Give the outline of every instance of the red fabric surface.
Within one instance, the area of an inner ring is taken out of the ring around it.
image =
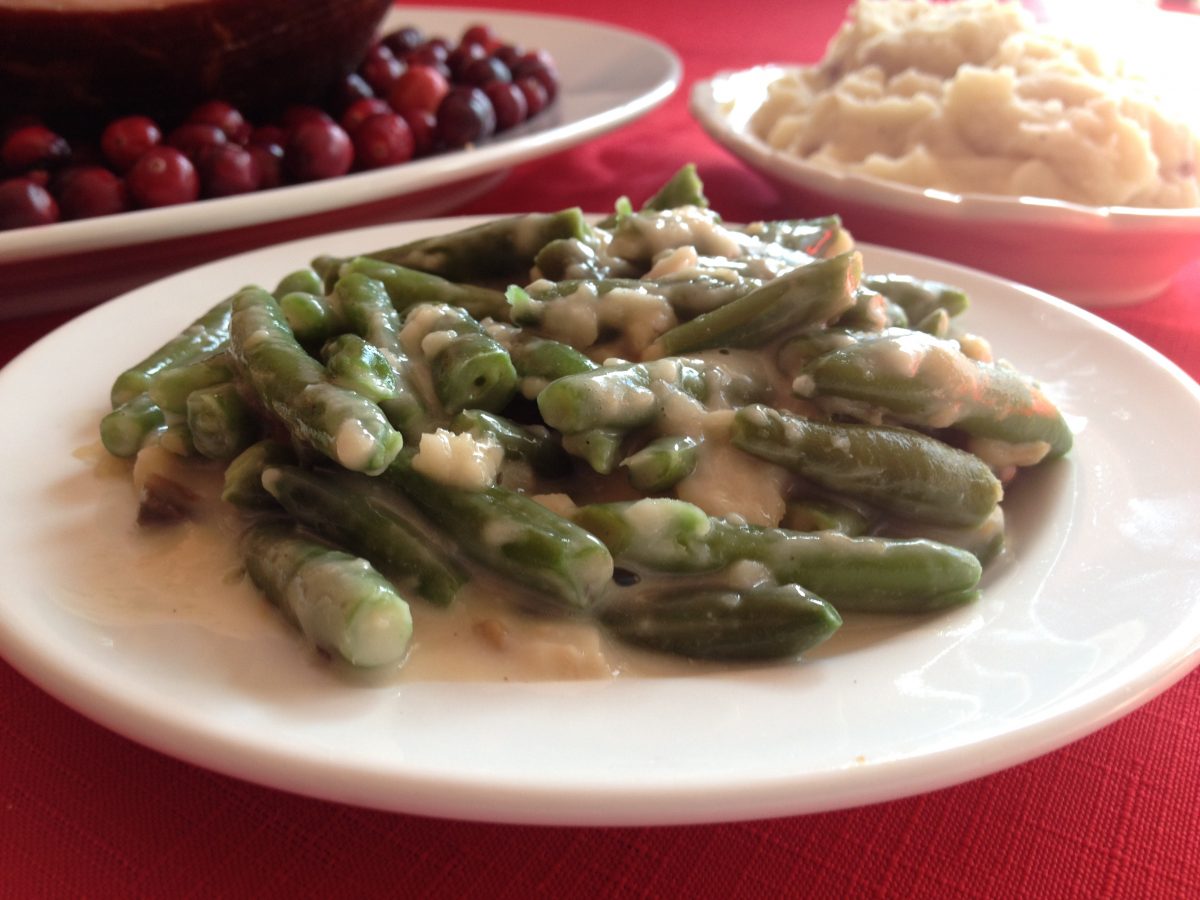
[[[95,725],[48,696],[0,662],[0,897],[400,896],[517,898],[581,896],[660,897],[1200,897],[1200,674],[1194,673],[1147,705],[1086,739],[1014,769],[933,794],[847,811],[751,823],[665,828],[561,829],[472,824],[388,814],[297,797],[233,780],[151,752]],[[577,203],[589,209],[606,209],[617,192],[642,198],[685,159],[697,161],[714,205],[732,219],[794,215],[762,180],[708,141],[686,112],[687,85],[717,70],[779,59],[815,59],[843,13],[843,0],[788,5],[671,1],[611,0],[586,14],[656,35],[676,48],[687,65],[684,90],[645,119],[583,147],[517,168],[493,193],[470,204],[463,212],[496,213]],[[1200,372],[1200,264],[1194,264],[1158,299],[1105,316],[1176,361],[1195,378]],[[4,322],[0,329],[0,363],[67,318],[67,313]],[[565,0],[502,6],[571,12]]]

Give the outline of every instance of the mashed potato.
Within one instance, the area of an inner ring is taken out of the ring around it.
[[[859,0],[819,64],[773,82],[767,100],[750,121],[752,131],[772,146],[824,166],[945,191],[1040,196],[1091,205],[1188,207],[1200,205],[1197,165],[1200,146],[1196,133],[1168,114],[1148,85],[1102,59],[1095,50],[1043,29],[1017,4],[975,0],[936,4],[923,0]]]

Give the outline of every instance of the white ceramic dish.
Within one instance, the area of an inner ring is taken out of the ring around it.
[[[797,215],[814,215],[837,211],[858,238],[961,262],[1039,288],[1081,304],[1096,307],[1135,303],[1160,293],[1182,267],[1200,257],[1200,209],[1158,210],[1123,207],[1092,207],[1041,198],[951,193],[921,189],[866,175],[833,171],[775,149],[749,131],[749,120],[765,98],[768,84],[789,71],[788,67],[771,65],[719,74],[694,86],[690,101],[693,115],[713,139],[765,176],[797,205]]]
[[[327,213],[339,212],[334,229],[447,213],[494,185],[511,166],[556,152],[600,135],[640,117],[666,100],[678,88],[682,65],[673,51],[654,39],[618,27],[579,19],[492,10],[401,6],[388,14],[382,31],[412,23],[429,34],[457,38],[467,26],[486,21],[503,37],[551,52],[559,67],[561,90],[556,103],[534,119],[475,148],[430,156],[397,166],[263,192],[42,227],[0,231],[0,274],[8,289],[0,300],[0,314],[22,314],[99,300],[172,271],[262,244],[331,230]],[[292,224],[287,231],[265,231],[261,226],[286,221]],[[204,242],[186,240],[203,234]]]
[[[1179,449],[1200,443],[1200,389],[1174,365],[1124,333],[1067,303],[971,270],[894,251],[866,247],[869,271],[903,271],[959,283],[974,297],[964,324],[990,338],[1001,355],[1042,380],[1077,432],[1076,447],[1066,460],[1025,475],[1007,498],[1012,553],[986,576],[980,603],[928,619],[855,617],[804,663],[681,677],[562,683],[348,683],[317,662],[268,609],[221,613],[222,584],[212,571],[212,607],[184,609],[159,597],[155,614],[144,613],[134,595],[155,595],[155,586],[140,583],[135,551],[110,552],[135,541],[127,479],[100,479],[78,448],[93,445],[112,377],[223,295],[249,281],[268,282],[320,252],[349,253],[472,222],[460,220],[398,225],[322,237],[245,254],[163,280],[82,315],[17,358],[0,375],[0,415],[10,422],[0,464],[0,540],[7,570],[0,586],[0,652],[47,692],[113,730],[171,755],[247,780],[308,795],[410,813],[508,822],[618,824],[705,822],[797,814],[883,801],[958,783],[1027,760],[1089,733],[1152,698],[1200,663],[1200,476],[1180,462]],[[123,499],[113,514],[112,484]]]

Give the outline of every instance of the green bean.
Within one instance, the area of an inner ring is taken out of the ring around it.
[[[111,405],[115,409],[148,390],[151,377],[161,370],[188,362],[217,349],[227,341],[231,312],[232,298],[227,298],[198,318],[187,328],[136,365],[122,372],[115,381],[110,392]]]
[[[507,302],[502,291],[467,283],[458,283],[433,274],[368,257],[359,257],[348,262],[341,269],[340,285],[351,276],[368,277],[382,285],[395,309],[402,312],[418,304],[432,303],[461,307],[476,319],[485,317],[502,318],[507,314]],[[335,293],[342,293],[341,289],[335,285]]]
[[[322,295],[300,291],[292,291],[283,295],[278,301],[282,313],[297,341],[303,345],[311,347],[319,345],[341,331],[344,326],[340,312],[328,298]]]
[[[359,667],[374,667],[399,664],[406,656],[413,632],[410,608],[394,587],[365,561],[305,537],[278,523],[264,522],[248,527],[241,540],[242,558],[251,580],[314,645]]]
[[[826,260],[819,260],[795,269],[728,303],[665,332],[649,348],[647,355],[669,356],[710,347],[753,347],[769,343],[787,334],[831,322],[852,306],[861,272],[861,256],[856,252],[849,252]]]
[[[442,305],[422,305],[409,311],[409,322],[417,315],[422,334],[421,346],[429,366],[434,388],[446,414],[453,415],[465,409],[481,409],[494,412],[502,410],[517,392],[518,376],[507,350],[484,330],[464,309]]]
[[[321,357],[333,383],[354,391],[377,403],[395,395],[397,389],[395,374],[391,364],[383,352],[356,334],[341,334],[327,342],[321,350]]]
[[[700,443],[697,439],[686,436],[666,436],[652,441],[622,461],[621,465],[626,468],[630,483],[636,489],[645,493],[653,493],[667,490],[686,477],[694,470],[697,463]]]
[[[708,207],[710,203],[704,193],[703,184],[697,173],[695,165],[689,162],[680,168],[658,191],[644,203],[642,210],[663,211],[685,206]]]
[[[294,438],[314,448],[347,468],[375,474],[386,468],[404,444],[401,435],[394,430],[378,406],[359,394],[328,382],[325,367],[304,352],[288,328],[276,301],[264,289],[248,288],[235,298],[230,337],[231,352],[263,406],[273,412],[288,428]]]
[[[407,456],[402,456],[381,476],[407,494],[425,514],[458,542],[463,552],[484,566],[541,595],[544,602],[561,611],[578,613],[588,609],[610,582],[613,572],[612,558],[605,546],[588,532],[519,493],[496,486],[473,490],[448,486],[416,472]]]
[[[919,322],[938,309],[942,309],[951,317],[959,315],[969,307],[969,298],[962,290],[938,281],[895,274],[865,276],[864,286],[883,295],[904,309],[909,322]]]
[[[608,545],[617,565],[635,571],[675,573],[717,572],[741,560],[762,564],[778,584],[802,584],[843,611],[919,612],[962,603],[972,598],[981,573],[980,561],[964,550],[927,540],[898,540],[870,537],[850,537],[832,532],[806,533],[732,523],[706,515],[700,508],[682,501],[665,498],[589,505],[579,508],[572,519]]]
[[[762,405],[750,405],[735,412],[731,439],[736,447],[802,475],[808,481],[834,493],[860,500],[893,515],[946,526],[974,526],[987,519],[1001,498],[1002,486],[989,467],[977,457],[916,431],[895,427],[826,423],[787,414]]]
[[[672,358],[646,363],[606,365],[588,372],[567,376],[550,383],[537,397],[538,407],[546,424],[565,433],[571,433],[609,428],[628,430],[652,423],[659,416],[660,400],[656,388],[666,385],[702,399],[708,389],[703,371],[690,361]]]
[[[165,424],[165,417],[162,410],[148,395],[143,393],[128,400],[102,418],[100,425],[100,435],[103,446],[112,455],[123,458],[133,457]]]
[[[797,382],[800,394],[828,404],[847,400],[883,409],[900,421],[923,428],[956,428],[974,437],[1014,444],[1045,443],[1050,459],[1065,454],[1072,445],[1072,433],[1059,411],[1037,385],[1007,365],[980,362],[963,355],[956,342],[943,340],[918,332],[905,332],[895,336],[855,343],[817,358],[808,365]]]
[[[391,365],[393,373],[393,394],[379,402],[389,421],[404,435],[406,441],[417,441],[420,434],[432,428],[437,423],[429,408],[436,398],[425,396],[417,385],[411,362],[403,348],[400,336],[401,327],[400,318],[383,283],[362,273],[348,273],[337,282],[335,292],[338,296],[349,328],[383,353]]]
[[[257,418],[235,384],[228,382],[192,391],[188,397],[186,406],[187,426],[196,452],[210,459],[231,460],[256,441],[260,434],[260,426]]]
[[[528,302],[532,300],[548,303],[571,296],[582,289],[593,291],[602,298],[616,291],[635,291],[664,299],[681,318],[691,318],[711,311],[747,294],[765,283],[760,279],[738,277],[734,279],[704,272],[699,272],[688,276],[658,279],[623,278],[610,276],[592,280],[578,278],[556,281],[538,280],[522,289],[523,297],[509,293],[510,315],[514,323],[522,325],[539,325],[543,318],[545,308]]]
[[[262,476],[266,469],[273,466],[290,465],[296,463],[296,454],[290,446],[271,439],[263,439],[247,447],[226,466],[221,499],[243,509],[252,510],[277,507],[276,499],[262,486]]]
[[[693,586],[682,591],[668,582],[625,589],[601,608],[599,618],[606,628],[625,642],[694,659],[729,660],[763,660],[797,657],[828,639],[843,623],[836,608],[798,585],[761,585],[741,591],[726,587]]]
[[[308,470],[293,466],[267,467],[262,476],[263,487],[290,514],[306,527],[368,561],[385,574],[413,588],[425,600],[438,605],[448,605],[468,577],[445,543],[434,540],[428,520],[398,491],[378,479],[356,473]]]
[[[552,381],[565,376],[578,374],[596,369],[598,365],[582,353],[565,343],[522,333],[509,347],[510,358],[519,377],[523,379],[530,378]]]
[[[296,270],[283,277],[278,283],[272,294],[282,305],[282,299],[285,295],[295,292],[300,292],[320,296],[324,294],[323,277],[311,266]]]
[[[589,242],[575,238],[560,238],[546,244],[538,253],[534,260],[534,266],[540,277],[557,281],[565,279],[598,279],[606,273],[607,266],[603,265],[594,247]]]
[[[195,390],[229,382],[235,378],[235,368],[226,345],[193,361],[157,371],[151,378],[148,388],[149,396],[164,412],[179,415],[186,414],[189,395]]]
[[[569,454],[581,459],[589,465],[592,470],[600,474],[610,474],[615,471],[622,457],[623,445],[628,432],[618,428],[595,428],[562,435],[562,447]]]
[[[437,275],[454,282],[482,283],[490,281],[517,281],[527,276],[537,254],[549,242],[562,238],[588,239],[590,229],[578,207],[552,213],[535,213],[491,221],[452,233],[420,239],[401,246],[364,254],[375,259]]]

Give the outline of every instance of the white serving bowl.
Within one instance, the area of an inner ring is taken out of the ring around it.
[[[691,112],[712,138],[762,174],[797,204],[797,216],[837,213],[859,239],[965,263],[1091,307],[1126,305],[1148,299],[1163,291],[1182,267],[1200,257],[1200,208],[1168,209],[1087,206],[1044,198],[944,192],[913,187],[871,176],[830,170],[775,149],[749,131],[748,121],[765,99],[768,84],[790,71],[786,66],[771,65],[718,74],[695,85],[691,97]]]

